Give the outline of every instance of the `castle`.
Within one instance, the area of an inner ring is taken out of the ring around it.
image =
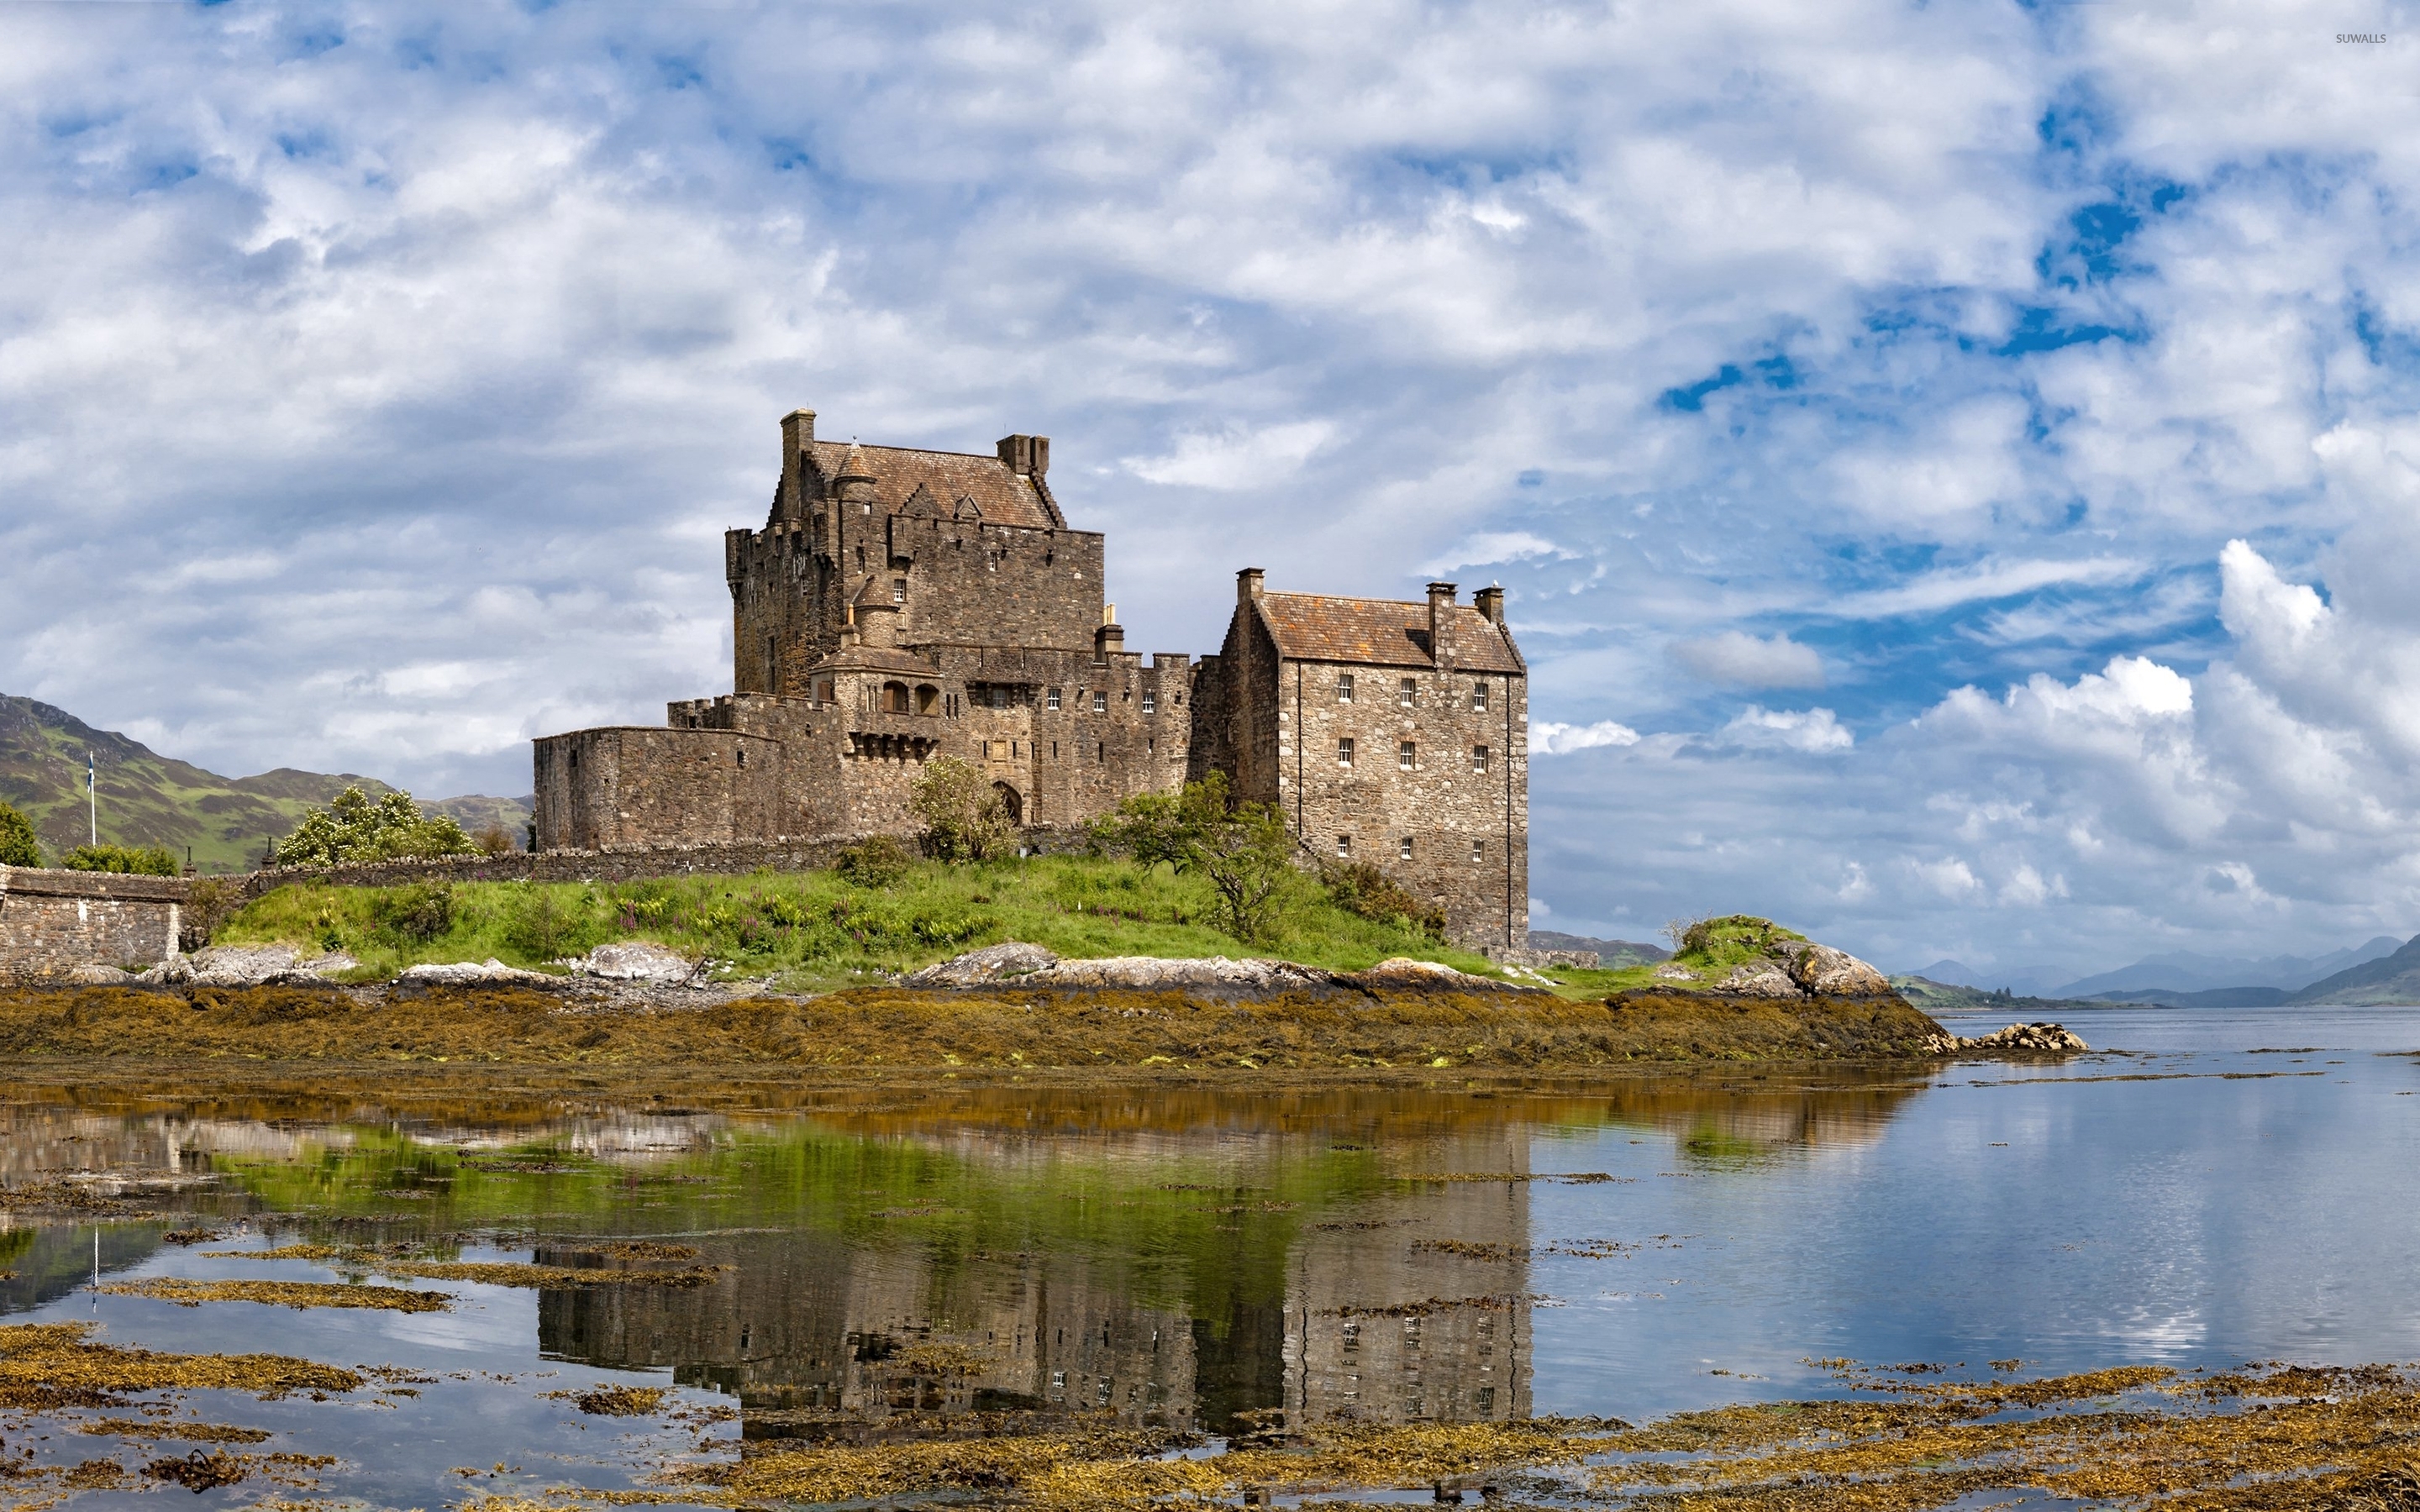
[[[1047,483],[1049,438],[1011,435],[986,455],[819,441],[812,410],[783,419],[782,471],[765,528],[726,532],[724,568],[734,608],[734,692],[670,704],[666,726],[587,729],[535,741],[535,844],[541,850],[628,848],[912,831],[908,787],[924,762],[946,753],[978,764],[1019,825],[1068,828],[1113,811],[1122,800],[1223,770],[1239,798],[1278,805],[1312,856],[1372,863],[1446,913],[1450,936],[1470,947],[1520,948],[1527,936],[1526,668],[1493,587],[1462,603],[1452,583],[1430,582],[1423,602],[1267,592],[1259,567],[1238,573],[1236,608],[1218,656],[1128,653],[1106,594],[1104,536],[1071,529]]]

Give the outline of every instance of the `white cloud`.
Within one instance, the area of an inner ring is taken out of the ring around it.
[[[1833,754],[1847,751],[1854,745],[1854,733],[1839,724],[1833,710],[1819,707],[1802,711],[1770,710],[1751,704],[1718,731],[1713,739],[1718,744],[1757,748],[1782,748],[1813,754]]]
[[[1935,612],[1963,604],[2016,597],[2055,585],[2097,585],[2129,581],[2143,575],[2143,563],[2127,559],[2098,557],[2069,561],[2044,560],[2010,562],[1989,561],[1968,567],[1921,575],[1893,588],[1846,595],[1832,609],[1845,618],[1873,618]]]
[[[1249,430],[1240,428],[1182,436],[1171,453],[1158,457],[1125,459],[1125,468],[1151,483],[1224,490],[1264,488],[1281,484],[1299,471],[1305,462],[1332,438],[1337,427],[1326,421],[1309,421]]]
[[[1578,725],[1532,719],[1529,723],[1529,748],[1534,754],[1558,755],[1596,748],[1634,746],[1641,740],[1638,733],[1616,721],[1606,720],[1586,725]]]
[[[1735,629],[1711,637],[1671,642],[1667,651],[1673,660],[1699,677],[1723,685],[1758,688],[1823,687],[1825,681],[1822,660],[1814,649],[1791,640],[1785,633],[1761,639]]]
[[[1966,898],[1981,892],[1982,885],[1963,860],[1955,858],[1913,863],[1915,872],[1926,884],[1943,896],[1954,900]]]
[[[1579,554],[1530,532],[1482,532],[1467,536],[1422,569],[1431,574],[1448,573],[1465,565],[1488,565],[1542,559],[1569,560]]]

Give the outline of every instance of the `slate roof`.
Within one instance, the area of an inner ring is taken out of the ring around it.
[[[1426,602],[1352,598],[1330,595],[1268,593],[1256,601],[1280,656],[1291,659],[1431,669],[1436,665],[1429,643],[1429,609]],[[1526,670],[1509,640],[1475,608],[1460,604],[1451,608],[1453,638],[1459,649],[1455,669],[1522,675]]]
[[[960,501],[970,501],[986,523],[1043,529],[1065,528],[1042,490],[1029,478],[1013,472],[997,455],[952,453],[817,440],[804,447],[817,470],[827,481],[841,474],[852,449],[859,455],[861,467],[875,478],[876,506],[884,517],[901,512],[921,491],[926,496],[917,510],[963,518],[969,515],[957,507]]]

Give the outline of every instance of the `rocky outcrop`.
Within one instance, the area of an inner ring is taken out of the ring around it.
[[[566,984],[565,978],[507,966],[492,957],[485,963],[425,964],[407,967],[396,980],[400,986],[468,985],[513,985],[561,988]]]
[[[296,948],[287,945],[211,947],[189,956],[177,955],[139,974],[134,980],[147,984],[217,987],[242,987],[318,983],[359,966],[358,959],[340,951],[305,959]]]
[[[1931,1053],[1944,1055],[1999,1054],[2067,1055],[2087,1051],[2088,1046],[2082,1039],[2056,1023],[2013,1024],[1986,1036],[1963,1038],[1945,1033],[1935,1037],[1928,1047]]]
[[[1873,966],[1837,949],[1809,941],[1788,941],[1777,947],[1785,958],[1787,975],[1795,985],[1809,995],[1838,996],[1875,996],[1895,993],[1887,978]]]
[[[1118,957],[1064,961],[1045,948],[1022,942],[1002,942],[919,971],[902,980],[901,986],[954,989],[1015,986],[1057,989],[1192,990],[1239,995],[1263,995],[1300,990],[1342,990],[1371,993],[1441,992],[1537,992],[1456,970],[1437,963],[1394,957],[1360,972],[1338,973],[1289,962],[1266,959]]]
[[[706,963],[694,962],[675,951],[658,945],[643,942],[616,942],[597,946],[584,956],[556,963],[568,968],[572,975],[605,981],[670,985],[703,980]]]

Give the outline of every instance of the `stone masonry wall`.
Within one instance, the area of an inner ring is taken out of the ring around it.
[[[1321,856],[1373,863],[1419,896],[1444,907],[1451,938],[1466,944],[1525,945],[1527,933],[1526,740],[1525,678],[1493,673],[1423,671],[1399,667],[1287,661],[1277,679],[1287,706],[1279,710],[1284,803],[1307,846]],[[1355,679],[1349,702],[1338,691],[1344,674]],[[1354,742],[1351,764],[1340,759],[1341,741]]]
[[[174,954],[192,883],[179,879],[0,866],[0,977],[37,978],[61,975],[82,965],[148,965]]]
[[[897,635],[902,644],[951,642],[1089,652],[1104,607],[1104,537],[1096,532],[1040,530],[900,515],[889,518],[886,548],[892,560],[876,577],[877,593],[905,580],[905,610]]]
[[[608,727],[548,737],[535,743],[535,825],[538,849],[592,848],[626,843],[723,841],[778,835],[783,747],[776,741],[733,732],[648,727]]]

